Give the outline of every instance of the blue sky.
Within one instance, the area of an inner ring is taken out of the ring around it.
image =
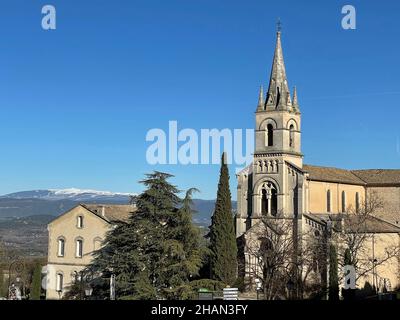
[[[302,118],[302,147],[306,163],[347,168],[398,168],[400,157],[400,102],[399,21],[400,3],[396,1],[220,1],[203,0],[133,1],[77,0],[45,1],[2,0],[0,4],[0,104],[1,115],[0,138],[0,194],[23,190],[72,187],[138,193],[142,187],[137,183],[145,173],[154,170],[168,171],[176,175],[173,182],[183,189],[194,186],[203,191],[197,196],[207,199],[215,198],[219,165],[147,165],[145,155],[149,143],[145,141],[147,130],[154,128],[167,129],[169,120],[178,120],[178,128],[253,128],[259,85],[267,86],[275,42],[276,19],[280,16],[282,23],[282,40],[289,86],[297,85]],[[50,3],[57,8],[57,31],[44,31],[41,27],[41,7]],[[349,2],[357,9],[357,30],[341,29],[341,7]],[[236,180],[231,166],[232,194],[236,197]]]

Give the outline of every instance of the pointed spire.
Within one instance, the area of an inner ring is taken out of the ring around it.
[[[293,97],[293,103],[292,101],[293,108],[295,111],[299,111],[299,106],[298,101],[297,90],[296,86],[294,86]]]
[[[290,98],[290,92],[287,81],[284,61],[282,48],[281,41],[281,31],[280,22],[278,22],[277,33],[277,37],[275,50],[272,67],[269,86],[267,96],[267,107],[281,109],[287,109],[291,105]]]
[[[260,111],[264,110],[264,103],[265,105],[264,99],[263,86],[260,86],[259,97],[257,108],[257,111]]]

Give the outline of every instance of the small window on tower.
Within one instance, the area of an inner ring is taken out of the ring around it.
[[[273,146],[273,128],[272,124],[268,124],[267,127],[267,146]]]
[[[294,128],[293,124],[291,124],[289,130],[290,130],[289,135],[289,147],[294,147]]]
[[[267,215],[268,211],[268,204],[267,193],[265,189],[264,190],[263,188],[262,193],[261,210],[263,215]]]

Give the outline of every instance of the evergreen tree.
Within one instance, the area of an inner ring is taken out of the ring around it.
[[[30,292],[30,299],[33,300],[40,300],[41,292],[41,271],[42,267],[40,263],[37,262],[35,265],[33,274]]]
[[[344,265],[352,265],[352,261],[350,249],[347,248],[345,251],[344,256]]]
[[[237,245],[233,218],[232,214],[231,195],[229,185],[229,174],[227,165],[225,161],[226,154],[224,153],[222,157],[219,182],[218,187],[217,196],[214,213],[212,217],[212,223],[210,229],[211,268],[211,277],[215,280],[221,281],[228,285],[232,285],[235,281],[237,272]]]
[[[4,278],[3,267],[0,263],[0,297],[4,297],[6,296],[6,292],[4,282]]]
[[[339,294],[338,273],[338,267],[337,254],[335,246],[331,244],[330,246],[329,257],[329,280],[328,299],[331,300],[339,300]]]
[[[345,301],[346,300],[353,300],[355,297],[355,289],[346,289],[342,288],[342,295]],[[351,256],[351,252],[349,248],[346,248],[344,255],[344,265],[353,265],[352,257]]]
[[[103,277],[110,277],[111,273],[115,274],[117,297],[132,297],[136,299],[177,299],[185,297],[191,277],[197,275],[201,262],[201,256],[199,248],[199,237],[191,219],[192,211],[190,207],[192,194],[194,189],[188,191],[183,202],[178,196],[178,189],[166,180],[172,176],[166,173],[154,172],[141,182],[147,189],[135,199],[137,210],[130,218],[128,222],[119,222],[114,229],[107,234],[104,247],[95,253],[92,269],[102,273]]]

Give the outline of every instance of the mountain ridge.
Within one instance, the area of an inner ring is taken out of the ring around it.
[[[16,192],[0,196],[0,218],[11,217],[23,217],[39,215],[48,215],[57,216],[71,209],[75,206],[81,203],[114,204],[128,204],[130,200],[130,196],[135,194],[83,189],[69,188],[71,189],[45,189],[31,190]],[[210,223],[215,204],[215,200],[193,199],[194,205],[193,209],[197,211],[193,217],[194,223],[205,226]],[[236,202],[232,201],[234,209],[236,206]]]

